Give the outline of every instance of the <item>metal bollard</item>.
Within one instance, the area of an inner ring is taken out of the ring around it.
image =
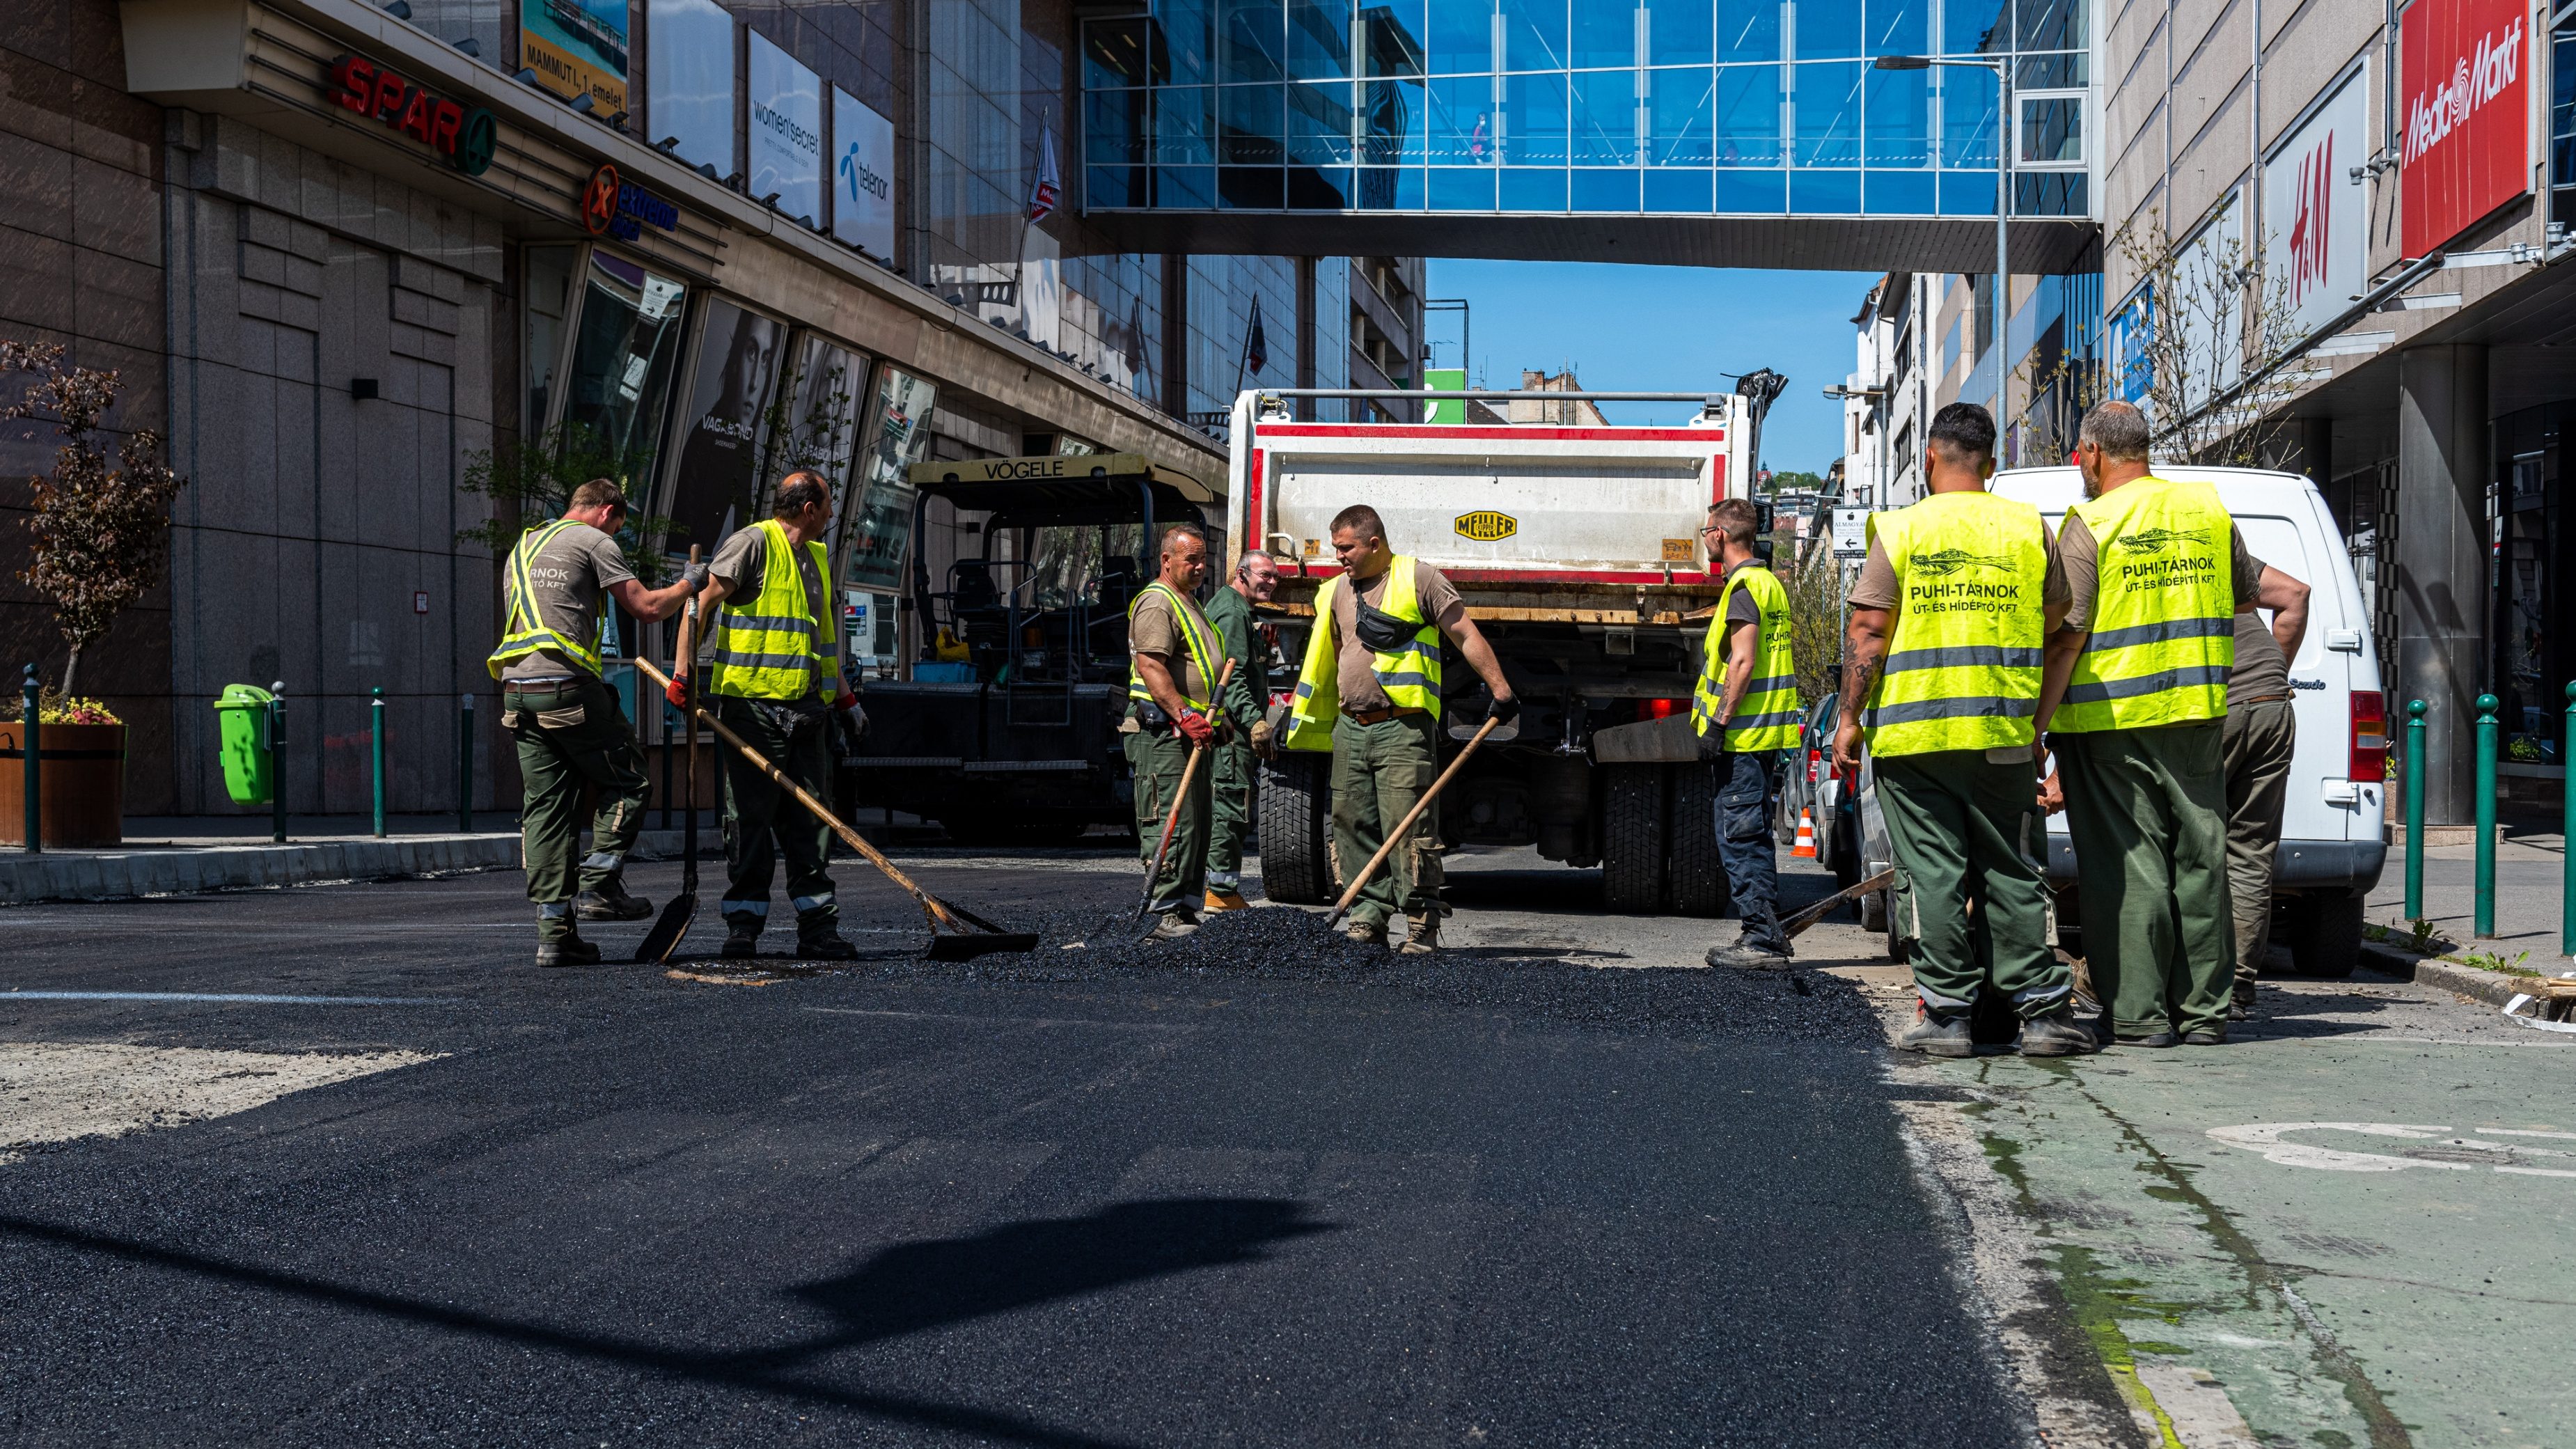
[[[288,840],[287,825],[286,784],[284,777],[283,746],[285,742],[284,723],[286,705],[284,681],[274,681],[272,691],[269,739],[272,775],[272,843],[284,843]]]
[[[460,833],[470,834],[473,830],[472,790],[473,786],[474,695],[469,692],[461,695],[458,770],[458,823]]]
[[[2563,818],[2562,825],[2562,953],[2576,960],[2576,848],[2569,848],[2566,843],[2576,840],[2576,789],[2568,788],[2571,778],[2576,778],[2576,769],[2569,769],[2570,761],[2576,761],[2576,680],[2567,685],[2566,726],[2561,749]]]
[[[373,830],[376,838],[385,838],[387,834],[386,780],[385,705],[382,687],[371,689],[371,738],[373,805]]]
[[[2477,836],[2473,934],[2480,938],[2494,937],[2494,890],[2496,835],[2496,762],[2499,728],[2495,713],[2501,702],[2490,693],[2477,698],[2476,744]]]
[[[2424,797],[2425,701],[2418,699],[2409,702],[2404,762],[2406,799],[2405,806],[2406,845],[2404,910],[2409,924],[2423,918],[2423,863]]]
[[[23,777],[24,847],[27,854],[41,854],[41,732],[40,707],[41,689],[35,664],[25,665],[22,686],[22,715],[20,738]]]

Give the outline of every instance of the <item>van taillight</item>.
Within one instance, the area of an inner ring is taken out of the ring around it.
[[[2386,779],[2387,731],[2384,695],[2380,692],[2355,690],[2350,695],[2350,755],[2347,778],[2355,782],[2382,782]]]
[[[1811,786],[1820,783],[1825,769],[1824,760],[1824,752],[1810,745],[1806,752],[1806,769],[1807,781]]]

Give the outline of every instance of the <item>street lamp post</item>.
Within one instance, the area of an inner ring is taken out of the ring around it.
[[[1973,57],[1930,57],[1914,55],[1885,55],[1874,58],[1873,67],[1885,71],[1918,71],[1938,66],[1975,68],[1993,71],[1999,86],[1994,348],[1995,358],[1994,420],[2000,437],[2005,428],[2006,344],[2009,318],[2008,287],[2008,221],[2011,208],[2012,141],[2011,56]]]

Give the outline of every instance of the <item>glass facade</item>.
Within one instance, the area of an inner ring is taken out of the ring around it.
[[[1977,67],[1878,72],[1869,59],[1879,54],[2011,55],[2016,93],[2016,215],[2082,217],[2088,214],[2089,7],[2069,0],[1205,0],[1153,0],[1146,14],[1088,21],[1084,52],[1083,158],[1089,208],[1993,216],[1996,200],[1998,77]]]

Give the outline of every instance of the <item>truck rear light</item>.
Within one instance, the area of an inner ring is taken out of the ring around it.
[[[1691,701],[1683,699],[1644,699],[1637,702],[1638,717],[1640,721],[1658,720],[1689,713]]]
[[[2350,755],[2347,778],[2354,782],[2382,782],[2386,778],[2387,744],[2385,701],[2382,692],[2355,690],[2350,694]]]

